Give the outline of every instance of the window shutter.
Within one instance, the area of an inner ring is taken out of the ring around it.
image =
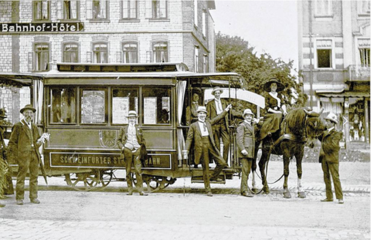
[[[91,51],[87,51],[86,56],[87,61],[88,63],[92,63],[92,52]]]
[[[92,0],[86,0],[86,19],[92,19]]]
[[[63,19],[63,9],[62,4],[63,4],[62,0],[58,0],[57,3],[57,19]]]
[[[122,63],[123,62],[122,59],[122,55],[120,51],[116,51],[116,62],[118,63]]]
[[[153,18],[152,13],[152,1],[154,0],[146,0],[146,18],[150,19]]]
[[[32,52],[28,52],[28,71],[30,72],[34,71],[34,53]]]

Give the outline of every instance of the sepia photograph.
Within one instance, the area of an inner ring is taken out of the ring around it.
[[[355,240],[370,239],[370,0],[0,0],[0,240],[35,240],[99,239],[130,240],[212,240],[248,239],[279,240],[290,239]]]

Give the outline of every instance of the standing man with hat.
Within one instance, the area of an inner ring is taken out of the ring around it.
[[[145,140],[143,136],[142,129],[136,124],[138,117],[136,111],[129,111],[127,116],[129,125],[120,128],[118,136],[117,143],[124,157],[125,161],[127,186],[128,186],[128,191],[127,195],[133,195],[133,186],[131,174],[131,168],[134,164],[134,169],[137,182],[137,186],[140,196],[147,196],[148,194],[143,191],[143,183],[141,169],[141,158],[143,154],[143,150],[145,149]]]
[[[184,159],[188,159],[188,154],[190,150],[192,143],[194,143],[194,160],[195,164],[199,164],[200,160],[203,168],[203,177],[205,189],[208,196],[212,196],[210,185],[210,181],[219,181],[218,177],[223,168],[225,168],[227,165],[224,159],[220,156],[220,152],[216,146],[216,142],[212,133],[212,125],[217,124],[220,120],[224,118],[229,110],[233,106],[229,105],[222,112],[221,114],[210,120],[206,118],[207,112],[206,107],[200,106],[197,111],[198,115],[198,121],[191,124],[188,133],[187,137],[185,150],[183,152]],[[215,159],[216,165],[213,175],[209,178],[209,154]]]
[[[243,114],[244,120],[237,128],[237,143],[239,150],[239,157],[242,163],[242,169],[241,186],[240,190],[242,196],[249,197],[254,197],[251,191],[248,187],[248,179],[251,168],[256,169],[256,163],[254,167],[253,165],[255,156],[255,146],[256,142],[255,135],[258,129],[256,125],[255,125],[253,121],[254,114],[250,109],[246,109]]]
[[[40,154],[38,150],[40,146],[44,143],[44,137],[40,137],[40,135],[36,125],[32,122],[36,109],[32,105],[28,104],[19,111],[23,114],[23,119],[14,125],[9,142],[9,151],[18,162],[18,170],[16,188],[16,201],[17,205],[23,205],[24,195],[24,184],[26,175],[28,170],[30,175],[29,186],[30,196],[31,203],[40,204],[38,197],[38,165],[41,160]]]
[[[320,152],[319,161],[322,165],[322,169],[324,174],[324,180],[326,188],[326,198],[320,201],[323,202],[333,202],[333,195],[330,174],[334,184],[335,191],[335,195],[338,200],[339,205],[344,203],[342,189],[339,176],[339,152],[340,148],[339,143],[342,138],[342,133],[335,130],[335,126],[338,122],[337,116],[333,113],[329,113],[327,117],[325,118],[326,122],[327,130],[318,138],[321,142],[321,148]]]
[[[220,150],[220,138],[222,138],[223,144],[223,158],[227,164],[228,162],[228,157],[230,141],[229,138],[229,127],[228,125],[229,121],[228,114],[225,114],[223,118],[217,123],[213,125],[212,129],[215,140],[216,147]],[[217,87],[212,90],[211,94],[216,98],[207,103],[206,107],[207,113],[207,117],[210,119],[215,119],[218,115],[222,114],[224,109],[228,106],[226,99],[221,99],[221,95],[223,92],[222,88]]]
[[[7,184],[7,178],[9,166],[8,167],[6,156],[6,147],[4,139],[4,132],[6,128],[5,129],[0,125],[0,174],[0,197],[4,197],[4,193],[8,187]],[[0,109],[0,122],[7,117],[5,109]],[[5,205],[0,202],[0,207],[4,207]],[[12,183],[11,180],[10,178],[10,183]],[[13,187],[12,184],[11,187]]]

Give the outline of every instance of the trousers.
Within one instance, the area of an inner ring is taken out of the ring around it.
[[[131,169],[134,164],[134,168],[135,176],[137,181],[136,186],[139,192],[143,192],[143,181],[141,171],[141,167],[142,167],[140,159],[140,149],[142,148],[137,149],[134,153],[133,151],[127,148],[124,148],[124,154],[126,169],[126,177],[128,190],[129,192],[133,190],[133,182],[131,174],[132,169]]]
[[[240,158],[240,160],[242,164],[242,171],[241,184],[240,189],[241,193],[248,191],[248,180],[250,171],[251,171],[253,159],[252,158],[242,157],[244,158]]]
[[[203,168],[203,176],[204,184],[206,192],[211,192],[210,182],[209,169],[209,155],[211,155],[215,161],[216,165],[214,172],[211,178],[217,178],[224,167],[228,166],[227,165],[223,158],[213,149],[212,145],[208,136],[204,136],[206,137],[202,137],[202,159],[201,163]]]
[[[337,163],[330,163],[325,160],[322,160],[322,168],[324,175],[324,180],[326,188],[326,198],[329,199],[333,199],[333,195],[331,181],[331,176],[334,183],[335,193],[336,199],[343,199],[343,194],[339,176],[339,164]]]
[[[16,188],[16,199],[19,200],[23,200],[24,198],[24,188],[25,180],[28,170],[30,175],[29,184],[29,196],[30,200],[37,199],[38,195],[38,165],[39,161],[35,149],[33,149],[30,153],[27,158],[19,159],[18,162],[19,169],[18,170]]]

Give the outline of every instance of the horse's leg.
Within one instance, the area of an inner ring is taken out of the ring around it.
[[[305,146],[301,147],[297,151],[295,155],[297,168],[297,178],[298,176],[297,183],[298,197],[300,198],[304,198],[307,196],[302,188],[301,180],[302,178],[302,161],[304,153],[304,147]]]
[[[270,190],[267,182],[266,173],[265,168],[266,170],[266,164],[269,159],[270,156],[269,151],[270,146],[268,145],[263,141],[262,151],[262,155],[259,161],[259,167],[261,174],[263,189],[264,193],[269,194]]]
[[[290,153],[289,146],[288,142],[283,142],[281,145],[282,150],[283,154],[284,173],[284,177],[283,194],[284,198],[291,198],[291,196],[290,192],[288,188],[288,181],[289,171]]]

